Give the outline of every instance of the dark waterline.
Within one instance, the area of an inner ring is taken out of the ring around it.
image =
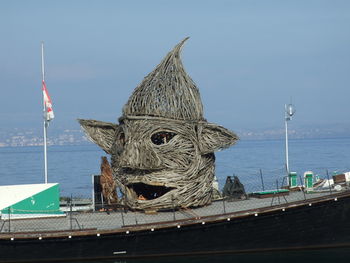
[[[80,261],[77,263],[154,263],[224,263],[252,263],[261,262],[276,263],[315,262],[319,263],[342,262],[348,262],[347,260],[350,252],[350,248],[340,248],[338,249],[306,250],[307,251],[284,251],[260,253],[242,254],[232,254],[218,255],[204,256],[170,257],[139,259],[123,259],[92,261]]]

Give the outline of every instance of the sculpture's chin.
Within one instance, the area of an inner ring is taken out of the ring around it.
[[[159,186],[142,183],[131,183],[133,184],[128,184],[127,187],[135,198],[135,199],[142,200],[152,200],[160,197],[169,192],[175,188],[163,186]]]

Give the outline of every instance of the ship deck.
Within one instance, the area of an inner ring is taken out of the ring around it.
[[[189,220],[199,220],[213,216],[228,215],[232,218],[244,215],[257,213],[261,209],[273,209],[282,207],[286,207],[300,203],[312,202],[318,199],[330,196],[335,196],[343,193],[347,191],[335,192],[326,191],[314,193],[305,193],[301,191],[296,191],[284,196],[273,195],[266,198],[260,198],[252,197],[242,200],[234,200],[230,201],[224,200],[218,200],[207,206],[194,209],[183,209],[175,211],[165,211],[159,212],[151,211],[145,212],[125,211],[121,209],[114,211],[95,212],[91,211],[81,211],[65,212],[60,217],[29,219],[16,219],[12,218],[0,221],[1,236],[8,236],[8,234],[22,234],[30,232],[39,232],[58,231],[115,230],[135,227],[147,224],[157,224],[174,223]]]

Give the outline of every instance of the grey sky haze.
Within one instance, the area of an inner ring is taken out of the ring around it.
[[[56,117],[51,129],[61,126],[71,127],[77,118],[89,118],[115,122],[132,91],[175,45],[186,36],[191,36],[183,49],[182,58],[186,69],[200,90],[207,120],[231,129],[265,127],[283,127],[284,104],[290,102],[291,98],[297,109],[295,120],[296,125],[330,124],[339,123],[349,124],[350,72],[350,1],[330,0],[300,0],[286,1],[274,0],[190,1],[186,0],[168,1],[164,0],[132,1],[105,0],[97,1],[36,1],[0,0],[0,126],[13,127],[29,127],[40,126],[42,121],[41,73],[40,43],[45,41],[46,83],[53,102],[53,107]]]

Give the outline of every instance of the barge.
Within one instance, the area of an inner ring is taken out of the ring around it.
[[[246,200],[230,202],[220,201],[215,202],[209,206],[198,210],[172,211],[150,214],[120,211],[110,212],[80,213],[62,218],[14,220],[11,224],[13,229],[17,227],[18,231],[2,232],[0,236],[0,262],[40,262],[76,260],[138,258],[166,256],[182,256],[208,254],[266,252],[270,251],[350,247],[350,190],[334,193],[324,193],[304,195],[300,192],[292,193],[287,198],[270,205],[271,199],[260,199],[250,198]],[[58,229],[56,230],[27,231],[38,226],[51,226]],[[226,211],[226,213],[207,215],[214,211]],[[63,222],[70,225],[70,229],[65,229]],[[25,228],[27,232],[21,231],[20,225]],[[241,210],[236,207],[248,208]]]

